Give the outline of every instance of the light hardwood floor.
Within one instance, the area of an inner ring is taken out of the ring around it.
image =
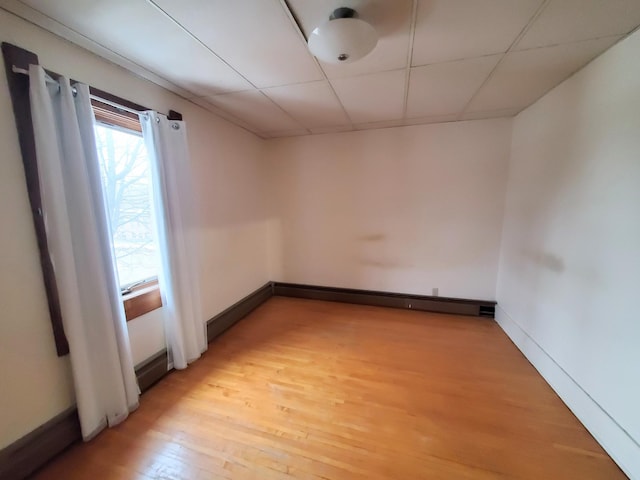
[[[212,344],[204,357],[184,371],[171,373],[142,397],[140,407],[125,423],[100,435],[95,441],[74,447],[38,473],[37,479],[179,479],[200,480],[216,478],[261,479],[464,479],[468,478],[573,479],[607,479],[626,478],[492,320],[315,301],[274,297]]]

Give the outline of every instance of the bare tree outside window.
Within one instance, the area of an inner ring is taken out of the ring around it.
[[[142,136],[135,132],[97,124],[95,128],[97,148],[107,203],[120,284],[123,287],[157,276],[158,268],[158,256],[152,212],[152,189],[150,162]]]

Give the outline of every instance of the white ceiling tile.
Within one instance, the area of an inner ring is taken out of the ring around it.
[[[409,93],[407,107],[407,117],[419,117],[455,114],[461,112],[488,76],[503,55],[499,54],[470,59],[411,68],[410,74]]]
[[[93,39],[99,43],[196,94],[204,96],[222,92],[242,90],[252,87],[244,79],[197,42],[188,36],[175,24],[147,2],[132,2],[128,0],[112,0],[105,2],[98,0],[65,0],[65,2],[53,2],[45,0],[24,0],[24,3],[78,32]]]
[[[495,118],[512,117],[519,113],[523,108],[513,108],[509,109],[498,110],[487,112],[469,112],[462,115],[459,119],[462,120],[469,120],[488,119]]]
[[[17,0],[5,0],[1,7],[15,15],[97,55],[137,75],[177,94],[185,98],[195,95],[164,77],[145,68],[122,55],[115,52],[98,43],[92,39],[66,26],[52,18],[36,10]],[[120,91],[123,96],[128,88],[128,82],[118,82],[122,84],[114,85],[113,79],[104,79],[94,85],[98,88],[109,89],[115,89],[113,93]],[[75,64],[73,69],[69,69],[66,73],[77,78],[82,78],[83,65]]]
[[[213,104],[252,125],[260,132],[296,130],[302,127],[261,92],[255,90],[231,93],[213,96],[207,99]]]
[[[295,26],[277,0],[232,1],[223,0],[152,0],[256,86],[261,88],[323,79],[322,75]]]
[[[207,98],[203,97],[195,97],[188,100],[193,103],[200,106],[213,113],[243,128],[257,134],[258,130],[255,126],[251,125],[214,104]]]
[[[322,127],[349,124],[349,120],[328,82],[322,81],[266,89],[262,91],[294,118],[306,127]]]
[[[419,0],[417,22],[413,50],[412,65],[416,66],[506,52],[543,2],[541,0]]]
[[[591,39],[607,36],[626,34],[640,24],[640,1],[636,0],[552,0],[546,7],[517,45],[518,50]]]
[[[380,34],[380,43],[368,57],[349,65],[323,65],[330,84],[307,48],[285,6],[285,0],[248,0],[233,2],[221,0],[63,0],[0,0],[6,9],[189,99],[233,122],[265,137],[337,131],[388,126],[513,115],[548,91],[640,23],[640,0],[388,0],[287,0],[306,34],[326,20],[334,8],[346,6],[356,9],[360,17],[372,24]],[[417,19],[407,112],[412,117],[403,119],[411,13],[417,1]],[[509,47],[536,13],[537,17],[519,43],[495,69],[479,92],[472,94],[486,77],[497,57]],[[264,91],[258,92],[243,74]],[[529,48],[553,43],[544,49]]]
[[[514,52],[510,52],[498,66],[488,82],[483,87],[472,101],[468,109],[469,112],[477,112],[490,111],[513,108],[522,108],[528,106],[616,42],[620,37],[607,37],[607,38]]]
[[[355,123],[365,123],[398,119],[403,116],[404,100],[405,70],[397,70],[384,72],[361,76],[332,79],[331,82],[350,118]]]
[[[322,67],[329,79],[404,68],[406,66],[409,46],[412,5],[412,0],[395,0],[391,2],[387,0],[340,0],[330,1],[290,0],[289,3],[307,37],[318,26],[327,21],[330,14],[336,8],[344,6],[352,8],[358,12],[358,17],[370,23],[377,30],[379,37],[378,44],[372,52],[362,59],[354,63],[337,65],[321,62]]]

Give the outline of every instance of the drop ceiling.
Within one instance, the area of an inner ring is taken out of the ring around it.
[[[515,115],[640,25],[640,0],[233,0],[0,0],[0,7],[42,27],[159,84],[265,138]],[[319,62],[307,51],[305,39],[314,27],[326,20],[333,9],[342,6],[351,7],[376,28],[380,37],[376,49],[362,60],[344,66]]]

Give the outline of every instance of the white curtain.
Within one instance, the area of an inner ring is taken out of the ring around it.
[[[188,364],[200,357],[207,347],[205,327],[201,312],[196,243],[193,236],[194,228],[193,188],[191,176],[185,122],[169,120],[165,115],[150,111],[140,116],[145,141],[151,159],[154,197],[154,212],[161,255],[159,282],[165,313],[165,330],[170,363],[177,369],[185,369]]]
[[[121,423],[138,404],[139,391],[133,365],[121,296],[115,273],[113,248],[106,212],[93,129],[94,120],[87,85],[75,84],[76,94],[75,98],[68,79],[61,77],[58,85],[46,82],[43,67],[31,65],[30,70],[30,95],[45,226],[59,293],[64,328],[69,344],[76,399],[81,424],[83,439],[89,440],[105,427]]]

